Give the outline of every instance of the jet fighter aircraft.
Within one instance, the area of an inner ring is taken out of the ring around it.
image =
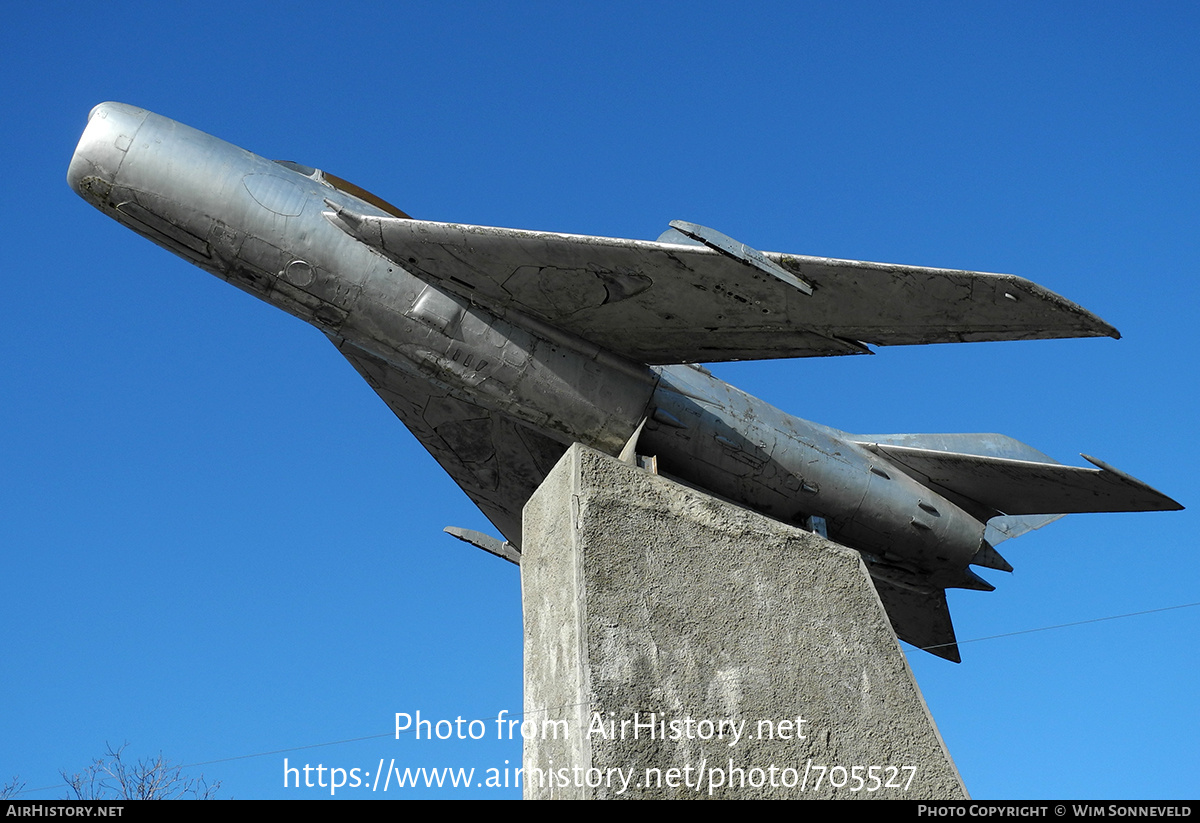
[[[696,362],[867,354],[872,346],[1119,335],[1112,326],[1061,296],[1014,276],[760,252],[705,226],[679,221],[653,242],[416,220],[361,188],[316,168],[266,159],[137,106],[105,102],[93,109],[69,167],[68,182],[85,200],[123,225],[222,279],[312,324],[322,331],[492,522],[506,540],[453,528],[451,533],[519,564],[522,507],[570,444],[578,441],[608,454],[653,457],[658,471],[784,522],[811,529],[861,553],[899,638],[950,660],[960,660],[945,597],[946,587],[992,590],[969,566],[1011,570],[994,545],[1072,512],[1179,510],[1178,502],[1090,456],[1095,469],[1061,465],[1031,447],[1003,435],[947,434],[854,435],[794,417],[719,381]]]

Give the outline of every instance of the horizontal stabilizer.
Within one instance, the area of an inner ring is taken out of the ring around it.
[[[972,455],[1010,458],[1035,462],[1058,464],[1055,460],[1036,449],[1009,436],[993,433],[908,433],[904,434],[884,434],[856,435],[852,438],[859,442],[903,446]],[[984,540],[993,547],[1009,539],[1017,537],[1062,518],[1064,514],[1012,515],[1001,515],[994,509],[956,495],[946,495],[987,524]],[[990,556],[980,555],[972,562],[977,565],[1009,571],[1008,564],[993,550],[1001,565],[993,565]]]
[[[1011,516],[994,517],[987,522],[984,538],[988,543],[994,546],[1006,540],[1014,538],[1043,527],[1065,516],[1064,514],[1041,514],[1037,515]],[[977,565],[986,565],[981,562]]]
[[[1158,511],[1183,509],[1180,504],[1133,477],[1096,461],[1098,469],[1081,468],[1054,463],[952,452],[879,443],[861,443],[925,485],[954,497],[963,497],[1007,515],[1062,514],[1088,512]]]

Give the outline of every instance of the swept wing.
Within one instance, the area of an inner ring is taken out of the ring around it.
[[[701,245],[630,240],[362,215],[332,205],[328,217],[339,227],[419,277],[477,303],[500,316],[513,312],[533,317],[635,361],[652,364],[841,355],[870,353],[864,344],[894,345],[1119,335],[1113,327],[1081,307],[1025,279],[1016,276],[771,253],[754,253],[798,278],[812,294],[762,266]]]
[[[522,508],[568,447],[519,422],[437,391],[429,382],[417,379],[352,345],[342,342],[339,351],[495,526],[514,545],[520,547]]]

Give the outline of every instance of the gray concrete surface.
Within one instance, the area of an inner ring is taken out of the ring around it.
[[[577,445],[566,454],[525,507],[522,577],[525,629],[525,798],[966,798],[966,790],[935,727],[858,553]]]

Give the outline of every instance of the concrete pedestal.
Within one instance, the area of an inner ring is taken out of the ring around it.
[[[933,723],[861,560],[855,552],[577,445],[568,451],[525,508],[522,563],[525,652],[524,794],[526,798],[847,798],[964,799],[966,790]]]

